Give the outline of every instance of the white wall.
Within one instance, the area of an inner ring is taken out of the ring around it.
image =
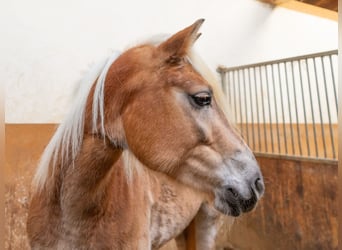
[[[206,21],[201,30],[203,34],[196,46],[198,51],[214,71],[218,65],[233,66],[328,50],[337,49],[338,30],[336,22],[280,8],[272,9],[267,5],[254,0],[186,0],[161,1],[155,0],[134,1],[130,0],[123,1],[103,0],[96,1],[70,0],[49,1],[43,0],[11,0],[3,3],[0,18],[0,82],[6,83],[6,92],[5,119],[7,123],[45,123],[60,122],[66,111],[77,81],[90,66],[113,50],[122,50],[154,34],[173,33],[191,24],[197,19],[204,17]]]

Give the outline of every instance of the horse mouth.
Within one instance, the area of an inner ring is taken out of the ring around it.
[[[240,216],[242,213],[246,213],[249,212],[255,208],[258,200],[258,198],[256,194],[252,188],[250,191],[250,197],[246,199],[241,195],[230,189],[227,190],[227,191],[223,193],[221,192],[215,200],[215,208],[220,212],[226,215],[236,217]]]

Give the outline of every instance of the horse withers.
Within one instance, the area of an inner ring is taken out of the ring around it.
[[[192,25],[180,31],[159,44],[147,43],[129,49],[117,57],[112,57],[84,80],[75,103],[65,121],[61,123],[44,152],[33,181],[27,228],[30,244],[33,249],[157,249],[169,240],[178,236],[194,217],[198,217],[198,249],[209,249],[213,244],[218,213],[230,216],[238,216],[253,209],[264,191],[263,177],[251,151],[229,121],[229,115],[222,104],[219,87],[207,71],[198,61],[190,49],[200,35],[198,31],[204,20],[198,20]]]

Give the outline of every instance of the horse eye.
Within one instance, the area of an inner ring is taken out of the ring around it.
[[[212,98],[210,93],[206,92],[200,92],[202,93],[198,93],[194,95],[191,95],[192,100],[199,106],[203,107],[204,106],[209,106],[211,103]]]

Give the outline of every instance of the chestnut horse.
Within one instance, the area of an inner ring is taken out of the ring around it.
[[[219,88],[209,74],[205,72],[191,52],[191,47],[200,35],[198,31],[204,20],[200,20],[158,44],[148,43],[131,48],[118,56],[114,56],[86,78],[75,103],[65,121],[60,125],[44,152],[33,182],[27,225],[28,236],[32,249],[157,249],[169,240],[178,236],[185,229],[192,219],[196,217],[197,249],[209,249],[213,246],[219,214],[238,216],[253,209],[264,191],[263,177],[253,154],[228,120],[228,116],[221,104]]]

